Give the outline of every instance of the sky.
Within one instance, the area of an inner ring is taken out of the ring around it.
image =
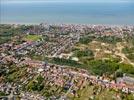
[[[134,0],[0,0],[2,3],[31,3],[44,2],[51,2],[49,3],[54,2],[90,2],[103,3],[101,2],[106,3],[104,2],[108,3],[113,2],[117,3],[121,3],[122,1],[122,3],[129,2],[133,2]]]

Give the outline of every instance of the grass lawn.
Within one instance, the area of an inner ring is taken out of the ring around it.
[[[24,40],[29,41],[36,41],[40,39],[41,39],[41,35],[26,35],[24,38]]]
[[[85,86],[87,87],[83,89],[78,91],[77,93],[81,96],[80,97],[76,97],[74,98],[72,94],[70,94],[67,96],[71,99],[69,100],[89,100],[89,97],[92,95],[93,91],[93,86]]]
[[[94,86],[86,86],[84,89],[80,90],[77,92],[80,96],[81,97],[73,97],[73,95],[71,94],[68,95],[69,99],[72,100],[93,100],[89,98],[92,96],[93,96],[93,90]],[[116,92],[105,89],[104,90],[99,93],[99,94],[95,96],[95,100],[116,100],[112,98],[116,95]]]

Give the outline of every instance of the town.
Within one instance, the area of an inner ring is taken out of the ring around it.
[[[52,24],[42,23],[39,25],[22,25],[12,24],[14,25],[2,24],[0,26],[0,99],[5,100],[42,100],[73,100],[95,100],[99,98],[102,98],[98,100],[133,100],[134,96],[134,26],[127,26],[105,25],[92,25],[70,24]],[[82,93],[85,91],[87,93]],[[104,92],[107,91],[107,93]]]

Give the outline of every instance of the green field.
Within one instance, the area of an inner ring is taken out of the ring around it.
[[[121,100],[132,100],[134,96],[131,94],[126,95],[126,94],[119,92],[117,92],[117,91],[104,88],[103,87],[101,91],[100,88],[100,86],[94,86],[90,85],[92,86],[87,86],[84,88],[80,90],[78,90],[77,95],[77,96],[72,95],[74,94],[68,94],[68,96],[69,100],[117,100],[118,99],[117,95],[117,93],[120,99]],[[94,95],[93,92],[97,93]]]
[[[24,38],[24,40],[29,41],[36,41],[40,39],[41,39],[41,35],[26,35]]]

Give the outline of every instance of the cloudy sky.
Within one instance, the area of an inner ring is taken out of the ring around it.
[[[130,2],[134,1],[134,0],[0,0],[0,1],[5,2],[17,2],[15,3],[20,2]]]

